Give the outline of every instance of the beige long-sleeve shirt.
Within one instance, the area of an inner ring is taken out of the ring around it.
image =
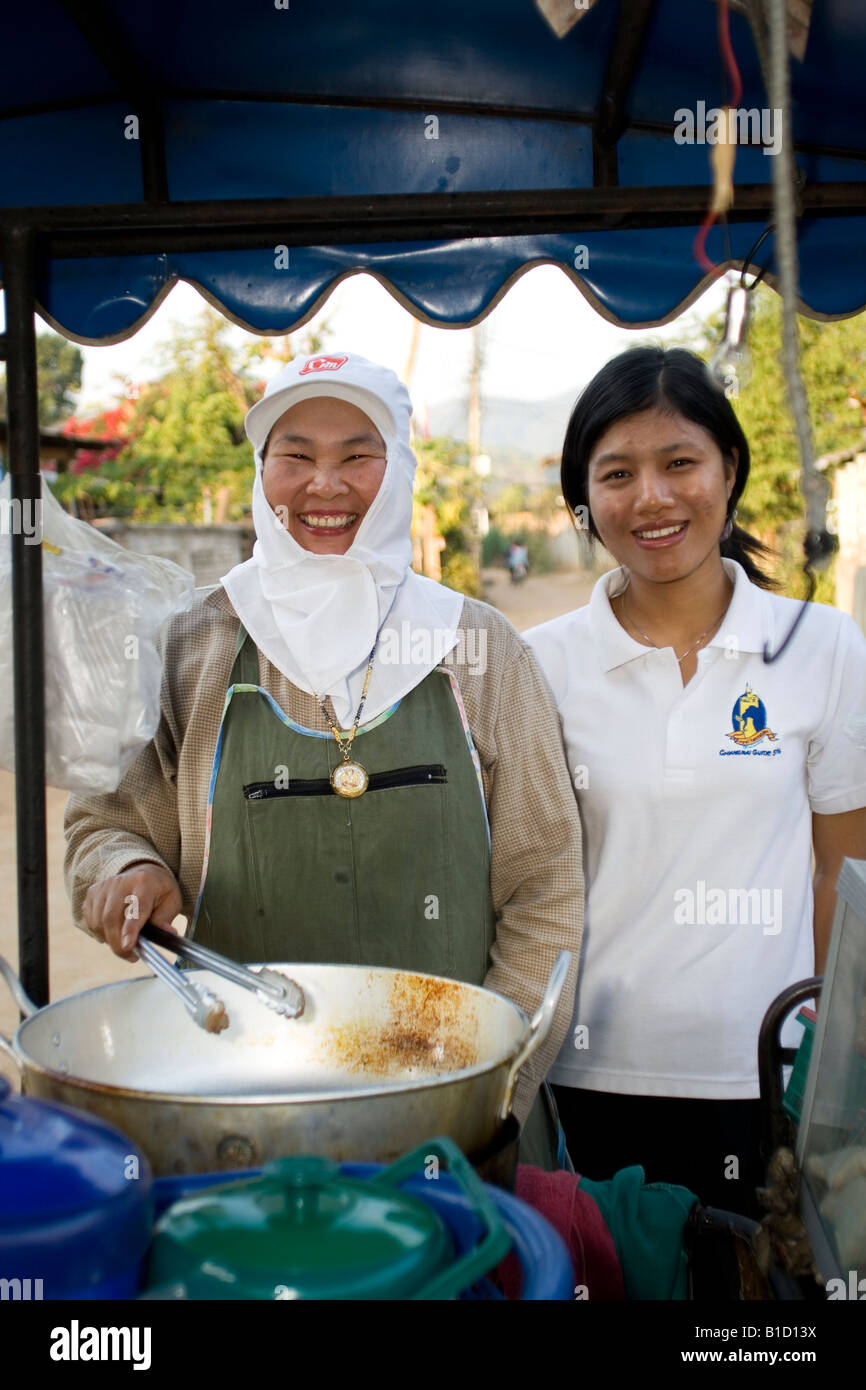
[[[525,1119],[537,1089],[560,1049],[571,1020],[583,923],[583,884],[580,823],[553,699],[531,651],[511,625],[489,605],[466,598],[460,624],[465,634],[461,648],[487,660],[453,664],[480,762],[491,833],[491,892],[498,925],[485,985],[514,1001],[530,1016],[538,1006],[558,952],[567,947],[572,953],[572,964],[550,1035],[522,1071],[513,1105],[519,1121]],[[205,844],[206,810],[213,758],[238,635],[238,619],[223,588],[200,595],[193,609],[172,621],[165,640],[161,722],[154,740],[140,753],[113,794],[70,797],[66,811],[66,881],[77,926],[87,930],[81,914],[87,888],[143,860],[169,868],[180,884],[184,913],[191,919],[200,885]],[[328,729],[315,698],[293,685],[259,651],[259,683],[292,719],[309,728]]]

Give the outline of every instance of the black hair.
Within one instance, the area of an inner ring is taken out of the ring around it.
[[[733,523],[730,537],[720,543],[721,555],[740,563],[752,583],[769,590],[779,586],[755,561],[772,557],[772,550],[733,522],[734,509],[746,486],[750,465],[750,447],[728,398],[709,375],[705,362],[687,349],[645,346],[628,349],[604,365],[584,389],[572,412],[564,440],[561,464],[562,493],[574,519],[578,507],[584,508],[590,535],[600,540],[588,503],[588,465],[593,448],[604,433],[620,419],[656,407],[672,410],[709,432],[727,462],[733,462],[736,449],[736,476],[728,504],[727,519]]]

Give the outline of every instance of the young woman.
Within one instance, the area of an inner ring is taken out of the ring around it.
[[[575,1168],[595,1180],[638,1162],[649,1180],[686,1184],[707,1204],[755,1214],[754,1190],[764,1177],[758,1142],[757,1040],[763,1012],[782,988],[823,968],[834,909],[836,879],[844,856],[866,858],[866,749],[858,721],[866,712],[866,640],[850,617],[823,605],[811,604],[790,644],[777,662],[764,660],[779,649],[800,608],[797,601],[775,595],[757,563],[767,551],[733,522],[749,473],[749,447],[728,399],[712,383],[701,360],[687,351],[639,347],[610,361],[585,389],[570,419],[562,455],[562,487],[566,502],[621,566],[598,580],[587,606],[526,633],[554,690],[583,823],[587,901],[583,952],[572,1029],[550,1074]]]

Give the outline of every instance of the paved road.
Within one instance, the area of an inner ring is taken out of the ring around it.
[[[115,958],[106,948],[92,941],[73,926],[62,877],[63,843],[62,822],[66,793],[49,787],[47,797],[49,880],[49,943],[51,995],[52,999],[145,972],[141,966],[132,966]],[[579,572],[558,572],[548,576],[529,576],[521,585],[512,585],[505,570],[489,570],[484,573],[484,596],[522,630],[587,602],[593,579]],[[17,942],[14,777],[0,770],[0,951],[15,968],[17,964]],[[0,1030],[7,1036],[16,1028],[19,1016],[0,978]],[[0,1074],[11,1075],[15,1068],[0,1051]]]

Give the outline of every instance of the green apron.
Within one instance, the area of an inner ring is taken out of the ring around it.
[[[335,795],[328,778],[342,757],[332,733],[308,729],[289,719],[273,698],[258,685],[258,651],[241,626],[215,754],[208,808],[208,832],[202,886],[189,936],[238,961],[330,962],[390,967],[436,974],[480,986],[488,972],[497,923],[490,892],[490,840],[480,767],[453,677],[445,667],[434,670],[398,703],[358,731],[351,752],[371,776],[368,791],[354,800]],[[555,1133],[536,1102],[521,1141],[521,1159],[555,1167]],[[525,1148],[539,1128],[542,1147]]]

